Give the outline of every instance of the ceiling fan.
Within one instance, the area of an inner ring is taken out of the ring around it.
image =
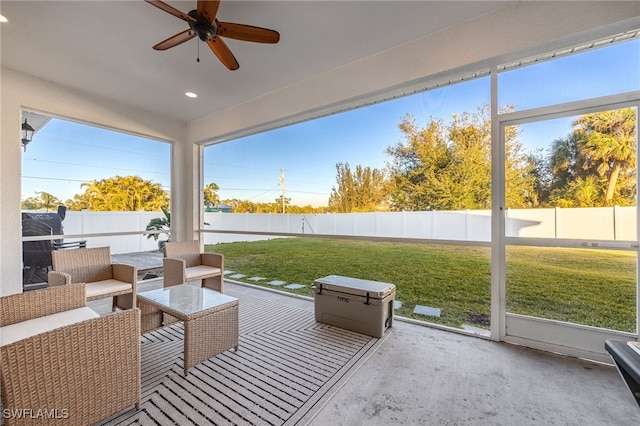
[[[248,25],[218,21],[216,16],[221,0],[197,0],[197,8],[185,14],[161,0],[144,0],[160,9],[187,22],[190,28],[171,37],[153,46],[154,50],[166,50],[183,43],[197,36],[208,44],[210,48],[220,61],[230,70],[236,70],[240,67],[233,54],[221,37],[225,37],[245,41],[264,43],[278,43],[280,36],[277,31]]]

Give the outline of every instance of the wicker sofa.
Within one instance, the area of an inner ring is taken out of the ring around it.
[[[91,425],[133,405],[139,410],[141,385],[140,324],[140,309],[132,309],[100,316],[86,306],[85,284],[72,284],[0,297],[0,378],[3,416],[6,426],[36,424]]]

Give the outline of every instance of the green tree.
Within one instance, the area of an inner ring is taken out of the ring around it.
[[[505,199],[507,208],[525,208],[538,207],[541,201],[540,184],[540,180],[543,172],[540,168],[543,161],[539,153],[528,153],[518,138],[519,132],[517,127],[512,126],[505,129]]]
[[[331,195],[328,201],[329,207],[329,211],[340,213],[377,211],[384,207],[384,204],[387,200],[387,185],[383,173],[377,169],[368,167],[363,167],[357,164],[355,172],[352,172],[348,163],[336,163],[336,169],[337,173],[336,180],[337,186],[332,187]]]
[[[636,108],[626,108],[583,115],[574,122],[575,131],[582,136],[580,143],[583,152],[599,175],[607,177],[607,186],[604,203],[610,205],[616,192],[616,186],[621,173],[625,173],[636,167]]]
[[[85,192],[81,194],[74,194],[73,199],[67,199],[65,202],[66,207],[71,211],[80,211],[84,209],[89,209],[89,195]]]
[[[390,178],[392,209],[416,211],[438,210],[489,209],[491,205],[491,127],[489,106],[482,106],[477,112],[454,115],[452,121],[447,124],[442,120],[432,120],[423,128],[418,128],[414,116],[406,115],[398,127],[405,138],[385,151],[393,158],[387,164]],[[515,208],[538,203],[535,188],[536,176],[535,158],[525,152],[518,138],[517,128],[509,128],[506,134],[506,202],[509,207]]]
[[[256,203],[246,200],[234,200],[234,203],[232,204],[234,213],[258,213]]]
[[[552,177],[549,181],[549,204],[561,207],[586,207],[620,205],[630,205],[635,203],[636,157],[637,142],[636,137],[636,108],[626,108],[617,110],[592,113],[581,116],[573,122],[574,130],[566,137],[554,141],[548,158],[549,170]]]
[[[154,183],[136,176],[117,176],[98,181],[96,180],[80,185],[85,189],[84,193],[76,196],[66,205],[73,210],[78,210],[85,208],[96,211],[156,211],[169,208],[169,197],[159,183]]]
[[[282,195],[279,196],[279,197],[274,200],[274,205],[269,207],[269,212],[276,213],[283,213],[290,212],[289,209],[290,201],[291,203],[291,198],[288,198]]]
[[[326,207],[314,207],[310,205],[301,206],[295,205],[288,205],[287,208],[287,212],[291,214],[304,214],[321,213],[325,213],[329,211]]]
[[[277,198],[275,203],[255,203],[247,200],[229,199],[222,200],[222,203],[231,206],[233,213],[281,213],[282,209],[281,198]],[[295,214],[312,213],[324,213],[328,211],[325,207],[313,207],[309,205],[300,207],[296,205],[287,204],[286,209],[287,213]],[[284,200],[288,203],[291,201],[288,198]]]
[[[551,177],[549,183],[551,192],[559,190],[566,187],[569,183],[579,177],[586,170],[585,161],[579,148],[579,139],[578,135],[574,133],[564,138],[554,140],[551,149],[551,154],[549,160],[549,170]]]
[[[211,211],[217,208],[220,202],[218,194],[219,189],[218,185],[212,182],[205,186],[204,191],[204,203],[205,211]]]
[[[595,175],[588,175],[584,177],[578,177],[570,182],[564,187],[554,192],[552,200],[557,207],[569,208],[572,207],[591,207],[598,206],[603,198],[603,189],[606,184]]]
[[[62,201],[50,193],[44,192],[36,192],[37,196],[31,197],[26,198],[21,204],[21,208],[24,210],[44,210],[48,211],[57,209],[57,206],[62,205]]]

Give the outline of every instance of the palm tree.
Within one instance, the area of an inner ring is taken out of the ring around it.
[[[162,188],[160,184],[143,179],[138,176],[117,176],[98,181],[94,181],[81,184],[85,189],[86,199],[89,209],[97,211],[156,211],[169,206],[169,199],[167,194]]]
[[[87,207],[93,210],[99,211],[103,210],[102,207],[105,197],[103,193],[103,188],[101,182],[94,180],[90,182],[81,183],[81,187],[85,189],[84,195],[87,203]]]
[[[595,175],[592,174],[585,177],[578,177],[570,182],[564,187],[553,191],[551,195],[551,199],[557,207],[565,208],[576,207],[594,207],[598,206],[601,199],[603,186],[599,180]]]
[[[551,190],[564,188],[573,180],[580,177],[580,173],[584,173],[585,169],[584,164],[585,159],[583,158],[578,145],[579,137],[575,131],[566,137],[554,140],[551,149],[551,155],[549,161],[549,169],[552,175],[551,186]]]
[[[626,108],[616,110],[599,112],[581,116],[574,123],[581,136],[580,145],[584,154],[596,169],[600,176],[607,176],[608,180],[605,201],[609,204],[614,197],[617,183],[621,172],[636,168],[636,108]]]

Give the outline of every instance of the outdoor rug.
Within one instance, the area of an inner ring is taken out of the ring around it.
[[[307,424],[356,370],[383,342],[384,338],[379,339],[324,324],[316,323],[313,312],[275,302],[240,294],[230,294],[239,298],[239,350],[225,352],[191,368],[187,377],[183,373],[183,328],[181,322],[141,336],[142,368],[142,401],[140,410],[130,409],[107,420],[103,425],[232,425],[282,425]]]

